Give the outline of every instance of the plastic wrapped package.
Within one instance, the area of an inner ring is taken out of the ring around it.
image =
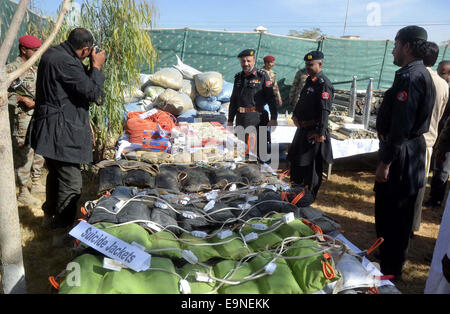
[[[159,86],[155,86],[149,85],[151,86],[146,86],[143,91],[145,95],[150,101],[155,102],[156,100],[166,89]]]
[[[183,79],[183,82],[182,87],[179,91],[189,96],[194,103],[194,101],[197,95],[195,84],[194,80],[189,80]]]
[[[172,89],[167,89],[157,98],[156,103],[157,107],[174,115],[177,116],[187,111],[188,110],[193,109],[193,105],[192,101],[190,97],[183,93],[178,92]]]
[[[174,90],[178,90],[182,88],[183,81],[183,77],[179,70],[172,68],[164,68],[159,71],[149,76],[149,81],[154,85],[159,86],[165,88],[169,88]]]
[[[222,90],[223,85],[223,81],[222,74],[218,72],[203,72],[205,73],[198,74],[194,76],[195,83],[197,91],[201,96],[205,97],[218,96]]]

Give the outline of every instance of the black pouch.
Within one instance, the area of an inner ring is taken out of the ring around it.
[[[160,171],[160,172],[156,178],[156,187],[159,188],[175,193],[180,193],[180,185],[178,179],[179,171],[177,167],[173,165],[169,165],[171,166],[161,166]]]
[[[191,193],[195,193],[203,191],[211,190],[211,184],[208,177],[207,170],[203,168],[189,168],[184,171],[184,176],[182,173],[180,183],[181,181],[182,189],[186,192]]]
[[[217,188],[221,189],[225,188],[227,184],[231,183],[240,182],[240,176],[236,174],[233,170],[225,168],[221,168],[217,169],[214,169],[210,171],[210,181],[213,186],[213,188]]]
[[[185,206],[181,212],[182,213],[178,215],[179,226],[187,231],[200,230],[205,229],[211,226],[211,225],[205,217],[203,217],[204,215],[202,212],[195,208],[190,206]],[[189,215],[191,213],[195,213],[193,214],[201,215],[201,217],[191,218],[185,216],[185,215]]]
[[[263,174],[262,174],[259,166],[258,165],[248,164],[250,165],[245,165],[240,167],[236,169],[236,173],[241,177],[241,181],[247,183],[251,185],[259,185],[264,183],[265,182],[265,178]]]
[[[221,210],[224,208],[228,208],[232,206],[226,205],[228,204],[217,202],[212,209],[207,212],[209,214],[209,218],[214,220],[216,221],[212,223],[215,224],[222,224],[226,222],[232,222],[232,220],[236,217],[231,209]]]
[[[99,193],[102,193],[106,191],[122,185],[123,174],[121,169],[117,166],[109,166],[111,167],[107,167],[100,169],[98,174],[99,176]]]
[[[163,227],[168,227],[166,230],[168,230],[177,235],[181,235],[181,230],[177,228],[178,224],[176,220],[172,217],[164,210],[158,208],[154,208],[152,212],[151,219],[151,221],[156,223]]]
[[[108,197],[103,199],[98,202],[96,206],[93,210],[88,221],[89,224],[93,224],[101,222],[117,223],[117,215],[113,213],[115,213],[114,207],[120,200],[115,197]]]
[[[155,187],[155,177],[152,176],[147,172],[143,170],[137,169],[138,170],[133,170],[126,172],[123,179],[123,183],[127,186],[131,186],[141,188],[149,188],[151,189]]]
[[[118,223],[124,223],[132,221],[139,220],[151,221],[151,209],[147,205],[147,204],[141,201],[130,201],[123,207],[117,215],[117,219]],[[145,226],[145,223],[137,223],[140,224]]]

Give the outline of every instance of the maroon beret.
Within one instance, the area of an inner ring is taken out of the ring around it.
[[[39,48],[41,45],[42,44],[40,40],[34,36],[30,35],[25,35],[21,37],[20,36],[19,42],[23,47],[31,49]]]
[[[267,56],[262,59],[266,62],[274,62],[275,60],[276,59],[272,56]]]

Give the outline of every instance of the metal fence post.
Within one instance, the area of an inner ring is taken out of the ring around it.
[[[357,96],[357,76],[353,76],[353,80],[350,91],[350,101],[348,114],[350,118],[354,119],[355,117],[356,106]]]
[[[256,52],[256,54],[255,59],[256,57],[256,61],[255,65],[258,61],[259,52],[260,48],[263,34],[263,32],[259,32],[260,34],[259,38],[258,45]]]
[[[186,27],[184,30],[185,30],[184,35],[183,44],[181,54],[181,61],[185,62],[184,61],[184,57],[186,45],[188,30],[190,29]]]
[[[377,89],[381,89],[380,88],[382,77],[384,67],[386,56],[389,40],[386,40],[385,47],[384,56],[383,54],[383,59],[380,71],[379,79],[378,80]]]
[[[365,102],[363,113],[363,121],[364,129],[368,131],[369,126],[371,109],[372,102],[373,96],[373,78],[370,78],[368,86],[366,91]]]

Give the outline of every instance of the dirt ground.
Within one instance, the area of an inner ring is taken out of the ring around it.
[[[374,194],[373,190],[374,172],[371,166],[364,165],[360,167],[350,160],[351,167],[336,165],[329,180],[324,182],[319,193],[319,197],[313,206],[323,211],[340,223],[342,227],[342,234],[360,249],[368,249],[376,240],[374,221]],[[23,248],[28,294],[47,293],[51,291],[48,279],[49,276],[55,276],[63,270],[73,257],[69,246],[54,247],[53,238],[64,234],[64,230],[50,231],[41,227],[43,216],[42,209],[19,208],[22,230]],[[424,208],[421,229],[411,241],[409,257],[402,279],[396,286],[403,294],[419,294],[423,293],[439,228],[440,223],[444,208],[431,209]],[[92,200],[96,198],[96,183],[92,176],[85,173],[84,178],[85,189],[82,200]],[[373,257],[369,257],[373,261],[377,261]],[[354,170],[355,167],[363,170]],[[44,201],[44,195],[40,198]],[[428,194],[427,188],[426,199]]]

